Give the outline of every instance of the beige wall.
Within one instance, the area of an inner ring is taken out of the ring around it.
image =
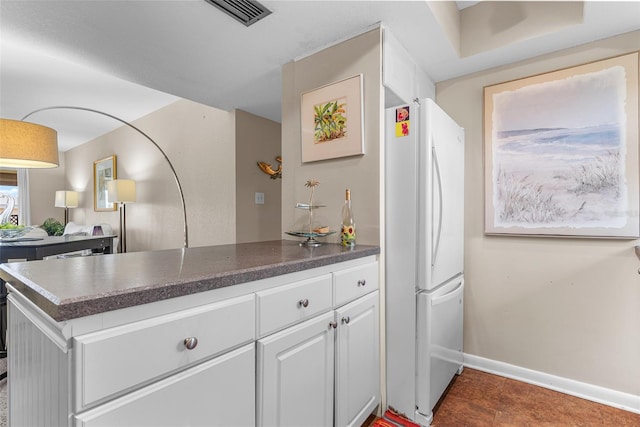
[[[132,123],[146,133],[163,149],[173,164],[183,188],[187,212],[190,247],[231,243],[235,243],[235,144],[234,140],[235,120],[233,112],[226,112],[186,100],[180,100]],[[118,212],[95,212],[93,208],[93,161],[116,154],[117,158],[117,177],[136,180],[137,202],[127,205],[127,251],[153,250],[182,247],[184,240],[184,220],[178,190],[168,164],[152,143],[130,128],[124,126],[104,136],[65,152],[66,187],[80,192],[80,207],[70,211],[71,220],[81,224],[108,222],[118,231],[119,219]]]
[[[482,109],[483,87],[494,84],[618,55],[640,49],[640,31],[623,35],[449,81],[437,84],[437,102],[466,129],[466,187],[465,196],[466,258],[465,327],[464,352],[471,354],[640,396],[640,277],[638,273],[639,262],[632,249],[640,241],[612,240],[506,237],[484,236],[483,231],[483,172]]]
[[[353,210],[358,232],[357,241],[362,244],[379,244],[380,226],[380,142],[382,105],[381,72],[381,30],[378,28],[307,57],[287,64],[283,68],[282,131],[282,147],[285,166],[282,182],[282,232],[300,228],[307,212],[293,208],[297,202],[308,202],[309,191],[304,184],[308,179],[317,178],[321,184],[315,189],[314,204],[322,204],[327,206],[316,211],[317,222],[329,226],[335,231],[340,224],[345,188],[351,188]],[[305,163],[301,163],[300,134],[300,102],[302,93],[330,83],[350,77],[363,73],[364,95],[364,121],[365,155]],[[338,242],[337,234],[326,239],[331,242]]]
[[[29,181],[31,213],[31,225],[41,225],[47,218],[54,218],[64,223],[64,208],[55,208],[54,204],[55,192],[58,190],[72,189],[70,188],[65,188],[65,174],[64,153],[59,153],[60,164],[59,167],[50,169],[28,169]],[[74,209],[70,209],[70,214],[73,210]]]
[[[244,242],[274,240],[282,239],[281,224],[281,179],[272,179],[258,168],[257,162],[262,161],[270,164],[274,170],[279,164],[274,157],[281,155],[281,124],[240,110],[235,111],[236,126],[236,242],[240,243]],[[255,204],[255,192],[264,192],[265,204]]]

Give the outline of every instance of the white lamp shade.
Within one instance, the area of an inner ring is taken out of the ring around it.
[[[59,207],[72,208],[78,207],[78,193],[75,191],[71,191],[59,190],[61,191],[56,191],[55,196],[55,207]]]
[[[121,203],[136,202],[136,192],[135,181],[124,179],[117,179],[115,180],[107,181],[107,198],[109,203]]]

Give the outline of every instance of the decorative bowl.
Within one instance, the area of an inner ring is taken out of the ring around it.
[[[0,228],[0,239],[4,240],[20,238],[33,229],[33,227],[29,226],[16,226],[18,227],[6,228]]]

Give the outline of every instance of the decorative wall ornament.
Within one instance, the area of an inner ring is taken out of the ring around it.
[[[491,86],[484,87],[485,229],[487,234],[624,238],[633,239],[640,236],[638,109],[638,52]]]
[[[363,83],[362,74],[306,92],[301,95],[301,144],[302,162],[308,162],[364,154],[363,107]]]
[[[257,162],[258,167],[266,174],[272,179],[282,178],[282,157],[278,155],[275,159],[279,164],[276,170],[272,168],[271,164],[260,161]]]

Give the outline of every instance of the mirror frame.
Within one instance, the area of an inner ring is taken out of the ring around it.
[[[117,170],[116,155],[113,155],[93,162],[94,190],[94,211],[113,211],[117,209],[117,203],[109,203],[107,197],[107,181],[113,180],[117,179]]]

